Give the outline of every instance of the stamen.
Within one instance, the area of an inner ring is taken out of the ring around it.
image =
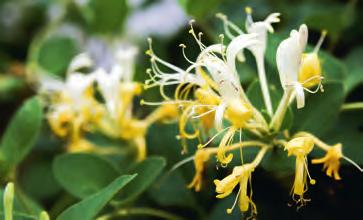
[[[181,44],[178,46],[182,48],[182,53],[184,57],[187,61],[188,62],[191,64],[196,64],[193,62],[189,59],[188,58],[185,53],[186,44],[185,46],[185,44]]]
[[[350,163],[354,166],[361,172],[363,172],[363,169],[355,162],[349,158],[343,155],[342,158],[346,160],[346,161]]]
[[[246,22],[248,25],[252,25],[253,24],[252,13],[252,8],[250,7],[245,7],[245,11],[247,15]]]
[[[318,53],[319,50],[327,34],[327,31],[325,30],[324,29],[321,33],[321,35],[318,42],[315,47],[313,51],[313,53]]]
[[[231,208],[229,208],[226,210],[228,214],[231,214],[236,205],[240,194],[241,188],[240,186],[239,189],[233,204]]]
[[[194,119],[196,119],[204,116],[208,114],[210,114],[210,113],[215,111],[215,109],[212,109],[199,115],[193,116],[191,117]]]
[[[236,25],[230,21],[228,20],[227,16],[221,13],[217,13],[219,14],[215,14],[217,15],[215,16],[223,21],[224,30],[228,38],[229,37],[231,39],[235,38],[235,36],[236,35],[232,34],[231,29],[239,35],[243,34],[243,31]]]
[[[199,33],[197,38],[197,36],[196,36],[193,26],[193,22],[194,24],[195,20],[191,20],[189,23],[191,28],[189,31],[190,35],[191,33],[192,35],[196,41],[199,46],[201,51],[203,51],[206,47],[201,41],[201,37],[202,33]]]
[[[198,144],[198,149],[203,148],[210,144],[214,139],[226,130],[230,128],[231,127],[227,127],[217,133],[204,144],[202,145],[203,144]]]
[[[306,171],[310,181],[309,181],[311,185],[315,185],[316,181],[315,179],[311,178],[307,165],[307,160],[305,156],[304,164]]]
[[[169,175],[174,171],[185,164],[189,162],[194,160],[195,159],[195,155],[188,157],[178,162],[174,165],[171,168],[166,174],[167,175]]]
[[[192,103],[192,101],[186,100],[170,101],[154,102],[150,102],[146,101],[143,99],[140,100],[140,105],[145,105],[156,106],[164,104],[177,104]]]

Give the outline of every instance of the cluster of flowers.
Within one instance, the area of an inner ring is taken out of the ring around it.
[[[295,99],[298,108],[303,108],[305,104],[304,92],[314,93],[323,90],[321,82],[323,78],[318,52],[326,34],[324,31],[314,50],[309,53],[304,53],[308,38],[308,29],[305,24],[301,25],[298,30],[292,30],[289,37],[280,43],[276,52],[276,61],[281,83],[284,93],[276,110],[272,108],[268,85],[265,72],[264,61],[268,34],[273,32],[272,24],[279,22],[279,13],[272,13],[263,21],[253,22],[251,8],[246,8],[247,17],[244,31],[222,14],[216,14],[223,21],[225,34],[220,36],[221,43],[206,46],[202,42],[202,33],[196,33],[191,20],[189,32],[193,37],[201,51],[195,61],[188,59],[185,53],[185,45],[181,44],[183,55],[190,64],[185,70],[163,60],[154,53],[151,39],[149,39],[150,48],[146,53],[150,56],[151,67],[147,72],[150,77],[145,83],[145,88],[159,87],[161,96],[166,100],[159,102],[141,102],[148,105],[171,104],[177,105],[180,109],[179,122],[180,138],[184,140],[197,138],[201,141],[197,148],[195,155],[182,161],[179,165],[194,159],[196,173],[188,187],[200,192],[202,185],[203,173],[205,169],[205,163],[215,154],[218,163],[223,167],[228,166],[233,159],[232,150],[241,149],[241,165],[234,167],[232,173],[221,180],[214,180],[217,198],[225,198],[239,185],[237,196],[232,208],[226,210],[230,214],[239,200],[239,209],[243,212],[249,211],[253,214],[257,213],[256,206],[252,200],[251,175],[260,163],[268,150],[279,148],[287,151],[288,156],[294,156],[296,160],[296,169],[292,193],[295,201],[302,205],[306,202],[304,195],[308,187],[307,177],[313,185],[316,181],[309,176],[307,157],[315,146],[327,153],[323,158],[311,160],[313,164],[323,164],[326,174],[337,180],[341,178],[339,174],[340,160],[343,158],[354,164],[351,160],[343,155],[341,143],[331,146],[323,142],[312,134],[302,131],[291,136],[283,132],[281,128],[287,109]],[[243,50],[250,50],[256,59],[257,71],[265,105],[269,117],[264,117],[260,110],[253,106],[242,87],[236,65],[236,59],[242,63],[245,59]],[[243,163],[242,147],[258,147],[259,151],[252,162]],[[176,85],[173,97],[167,96],[165,86]],[[215,138],[223,134],[217,147],[211,147]],[[242,140],[242,131],[248,131],[249,136],[248,140]],[[224,36],[230,37],[230,42],[226,45],[224,41]],[[206,136],[212,134],[212,138],[204,140]],[[239,140],[233,137],[239,133]]]
[[[52,130],[56,135],[68,141],[67,150],[70,152],[81,152],[112,153],[113,151],[108,148],[98,148],[84,137],[84,133],[98,131],[109,137],[122,139],[129,142],[136,148],[137,154],[136,160],[143,160],[146,155],[146,144],[145,137],[147,130],[151,124],[157,121],[165,121],[175,119],[178,113],[175,105],[162,105],[153,112],[143,119],[139,119],[133,116],[133,103],[134,97],[142,92],[142,84],[133,81],[134,69],[134,60],[137,53],[137,49],[131,46],[124,46],[113,53],[114,62],[109,72],[104,68],[98,67],[88,54],[84,53],[80,54],[73,59],[68,68],[65,81],[49,76],[42,76],[40,82],[40,93],[44,98],[48,105],[47,119]]]

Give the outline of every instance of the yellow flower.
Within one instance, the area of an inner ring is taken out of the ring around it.
[[[251,110],[249,106],[240,99],[232,99],[228,104],[226,110],[226,117],[232,124],[234,126],[238,128],[243,128],[248,120],[250,120],[253,116],[252,110]]]
[[[255,211],[255,205],[251,199],[252,191],[251,191],[250,195],[247,195],[247,186],[249,181],[251,177],[251,173],[253,172],[255,168],[254,164],[245,164],[243,165],[235,167],[230,175],[221,180],[214,180],[216,187],[216,192],[219,193],[216,197],[219,198],[224,198],[232,193],[233,189],[239,184],[239,193],[237,197],[239,198],[239,207],[242,212],[248,211],[250,203],[252,206],[254,213]],[[233,209],[235,204],[231,207],[233,208],[227,209],[227,213],[231,213]]]
[[[211,89],[204,89],[200,88],[195,91],[195,96],[198,101],[198,102],[202,105],[195,110],[199,114],[197,115],[202,115],[204,116],[200,117],[202,124],[203,128],[207,131],[213,127],[214,123],[215,113],[214,111],[209,111],[211,110],[210,106],[218,106],[220,103],[220,97],[214,93]]]
[[[202,149],[198,149],[195,155],[194,161],[195,169],[195,174],[192,181],[191,182],[187,187],[190,188],[194,188],[196,192],[200,191],[202,184],[202,177],[204,170],[204,164],[209,160],[210,156],[210,155],[207,150]]]
[[[342,151],[342,145],[339,143],[335,145],[328,150],[325,156],[319,159],[314,159],[312,160],[312,164],[319,164],[323,163],[324,169],[326,169],[326,174],[330,177],[332,177],[333,174],[335,180],[340,180],[341,178],[339,174],[340,162],[340,158],[344,157],[343,156]]]
[[[326,31],[323,31],[319,40],[313,52],[309,53],[304,53],[302,57],[301,64],[298,77],[298,81],[306,88],[311,88],[320,84],[321,82],[322,76],[321,63],[318,56],[318,52],[322,44],[327,33]]]
[[[288,156],[294,155],[296,158],[295,177],[293,189],[293,194],[296,195],[300,197],[299,201],[304,203],[303,195],[306,190],[307,190],[306,177],[308,175],[310,179],[310,184],[315,184],[315,180],[310,177],[307,167],[307,162],[306,155],[310,153],[312,150],[314,146],[314,142],[312,138],[310,137],[298,137],[289,141],[285,146],[285,150],[289,151],[288,152]]]

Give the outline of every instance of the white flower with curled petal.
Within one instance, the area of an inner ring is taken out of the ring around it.
[[[279,17],[280,13],[272,13],[263,21],[254,22],[251,15],[252,11],[251,7],[246,7],[247,18],[246,19],[246,28],[247,34],[255,34],[257,38],[255,38],[258,43],[250,45],[244,48],[249,49],[253,54],[256,60],[258,70],[258,74],[261,86],[263,96],[266,108],[269,114],[272,115],[273,112],[271,100],[268,88],[265,70],[264,61],[264,57],[266,48],[267,40],[267,32],[273,33],[272,23],[276,23],[280,21]],[[224,25],[224,29],[227,36],[233,41],[246,34],[235,24],[228,20],[227,16],[219,13],[217,16],[219,18],[223,21]],[[244,47],[241,47],[236,55],[239,61],[244,61],[244,56],[243,51]],[[233,34],[236,33],[237,35]]]
[[[301,108],[305,106],[304,88],[298,80],[298,76],[300,68],[302,57],[303,52],[307,43],[308,33],[308,27],[304,24],[300,26],[299,31],[293,30],[288,38],[282,41],[278,47],[276,54],[276,60],[282,86],[286,92],[288,90],[293,89],[295,92],[297,103],[297,108]]]

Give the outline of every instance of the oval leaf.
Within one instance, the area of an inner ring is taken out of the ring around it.
[[[133,184],[129,185],[123,189],[118,197],[118,201],[114,202],[119,205],[124,204],[134,199],[138,196],[149,187],[158,176],[166,164],[165,158],[159,157],[155,157],[151,156],[146,159],[138,164],[133,168],[131,169],[129,173],[138,173],[138,175],[133,182]]]
[[[136,174],[132,175],[124,175],[119,177],[106,187],[100,191],[86,198],[80,202],[75,204],[67,209],[62,213],[58,216],[57,220],[89,220],[93,219],[101,210],[107,203],[113,197],[126,185],[138,175]]]
[[[5,132],[1,142],[0,154],[1,158],[6,164],[10,166],[14,166],[20,162],[29,152],[37,139],[41,126],[42,118],[43,116],[41,103],[37,97],[33,97],[25,102],[17,112],[10,122]]]
[[[53,167],[53,171],[55,175],[56,180],[70,193],[75,196],[79,198],[84,198],[91,194],[95,193],[102,189],[115,179],[119,174],[115,167],[111,163],[104,159],[98,156],[90,154],[64,154],[59,156],[54,160]]]
[[[306,104],[304,108],[300,109],[294,108],[294,114],[295,118],[293,126],[294,131],[307,131],[311,132],[315,135],[321,136],[331,129],[335,123],[338,117],[339,112],[344,100],[344,94],[343,87],[342,83],[335,82],[337,83],[328,83],[324,85],[324,92],[320,92],[316,94],[312,94],[306,97]]]

